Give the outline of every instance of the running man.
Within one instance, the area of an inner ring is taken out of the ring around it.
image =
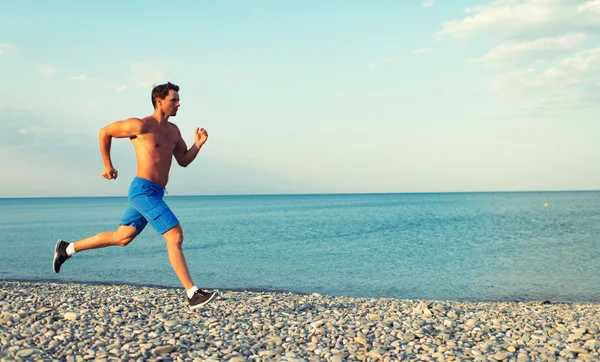
[[[151,98],[154,109],[153,115],[141,119],[133,118],[115,122],[101,129],[99,134],[100,150],[104,163],[103,177],[109,180],[118,178],[118,171],[114,168],[110,155],[110,151],[112,138],[130,138],[135,150],[137,162],[137,173],[130,185],[128,195],[130,204],[123,214],[117,229],[113,231],[106,231],[76,242],[68,243],[59,239],[55,247],[53,262],[53,271],[59,274],[62,264],[76,253],[86,250],[114,246],[126,246],[140,234],[149,223],[166,241],[169,260],[175,272],[186,291],[189,307],[193,310],[205,305],[216,297],[218,291],[203,291],[193,283],[182,251],[183,235],[182,229],[177,218],[163,200],[164,191],[167,184],[173,156],[180,166],[187,167],[195,158],[208,137],[207,131],[203,128],[197,129],[194,134],[194,144],[188,149],[177,125],[169,121],[169,117],[175,117],[180,104],[179,86],[168,82],[152,89]]]

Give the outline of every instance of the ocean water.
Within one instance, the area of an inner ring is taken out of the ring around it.
[[[180,220],[185,234],[184,250],[194,282],[201,288],[289,291],[301,293],[318,293],[340,296],[469,301],[527,301],[600,302],[600,192],[582,192],[461,193],[233,196],[166,196],[166,200]],[[51,267],[54,244],[58,238],[72,242],[115,227],[128,203],[125,197],[92,198],[54,198],[0,199],[0,279],[121,283],[176,287],[182,287],[169,264],[164,239],[149,226],[127,247],[111,247],[81,252],[65,263],[60,274],[54,274]]]

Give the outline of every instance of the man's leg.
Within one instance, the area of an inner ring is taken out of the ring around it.
[[[81,251],[90,249],[103,248],[109,246],[127,246],[135,237],[141,233],[147,224],[147,219],[134,208],[131,205],[125,212],[120,222],[120,226],[114,231],[106,231],[73,243],[69,243],[59,239],[55,247],[53,262],[53,269],[55,273],[59,273],[62,264],[74,254]]]
[[[195,286],[191,279],[186,261],[182,250],[183,238],[183,234],[182,229],[179,223],[162,234],[166,241],[169,260],[176,274],[180,280],[186,291],[189,305],[192,310],[199,308],[207,304],[215,298],[218,293],[215,291],[207,292],[200,289]],[[173,220],[172,212],[169,210],[164,216],[163,220]]]
[[[75,251],[78,252],[85,250],[108,247],[109,246],[119,246],[126,247],[137,235],[136,227],[132,226],[119,225],[118,230],[102,232],[90,237],[73,243]]]
[[[183,237],[182,227],[179,224],[163,234],[166,241],[169,260],[176,274],[180,280],[184,288],[188,290],[195,286],[192,281],[182,249]]]

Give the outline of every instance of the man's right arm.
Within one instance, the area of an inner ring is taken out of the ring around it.
[[[123,138],[136,136],[144,132],[144,122],[137,118],[131,118],[129,119],[115,122],[106,126],[101,129],[99,134],[100,150],[104,164],[104,170],[102,176],[108,179],[116,179],[117,175],[117,171],[113,167],[110,155],[111,142],[112,138]]]

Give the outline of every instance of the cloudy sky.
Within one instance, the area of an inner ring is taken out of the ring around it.
[[[65,0],[50,2],[26,0],[3,5],[0,20],[0,197],[125,195],[136,168],[133,150],[128,140],[113,141],[113,160],[120,179],[110,182],[100,176],[103,167],[98,146],[98,130],[106,124],[126,118],[148,116],[152,111],[150,93],[152,86],[169,80],[180,85],[181,106],[175,121],[189,146],[196,126],[208,129],[209,139],[196,161],[185,170],[174,164],[168,190],[171,195],[198,194],[428,192],[600,189],[600,0],[400,1],[177,1],[82,2]]]

